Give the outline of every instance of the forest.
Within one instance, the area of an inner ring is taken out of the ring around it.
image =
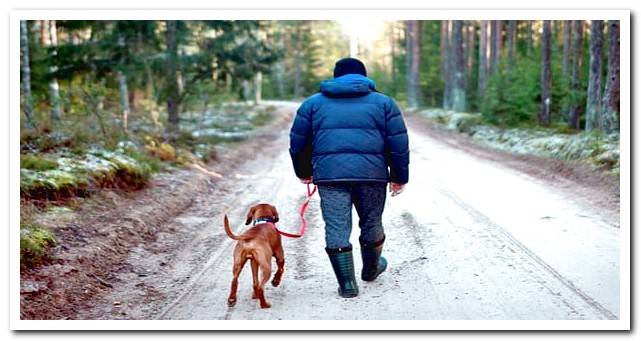
[[[619,22],[615,20],[565,20],[561,21],[507,20],[380,21],[370,25],[332,21],[152,21],[29,20],[20,22],[21,100],[21,201],[34,210],[75,197],[88,196],[102,188],[137,189],[144,187],[154,172],[194,164],[204,165],[216,157],[216,144],[246,138],[250,131],[274,119],[268,100],[300,101],[318,91],[318,82],[331,77],[335,60],[351,55],[363,60],[379,91],[392,96],[406,112],[422,112],[427,117],[445,123],[457,113],[469,113],[475,126],[490,127],[472,131],[456,122],[458,130],[480,135],[517,129],[532,131],[540,145],[542,134],[561,134],[573,140],[579,150],[567,152],[596,157],[618,171],[618,152],[619,108]],[[54,243],[55,237],[29,219],[30,208],[21,210],[21,246],[28,260],[42,253],[41,244]],[[616,161],[605,146],[616,145]]]

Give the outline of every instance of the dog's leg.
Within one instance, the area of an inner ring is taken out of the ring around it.
[[[234,263],[233,272],[233,276],[230,293],[228,300],[228,306],[231,307],[235,305],[237,298],[238,278],[248,258],[238,259],[235,256]]]
[[[253,281],[253,292],[252,299],[257,299],[258,297],[258,289],[259,285],[258,276],[258,265],[257,261],[252,259],[251,261],[251,265]]]
[[[266,301],[264,293],[264,285],[268,282],[271,275],[271,257],[267,260],[262,260],[259,264],[260,269],[262,273],[261,274],[261,280],[259,284],[258,290],[258,297],[260,301],[260,308],[270,308],[271,304]]]
[[[284,271],[285,260],[284,257],[284,252],[281,245],[279,244],[277,248],[274,251],[274,257],[275,257],[278,268],[276,272],[272,281],[272,286],[276,287],[280,284]]]

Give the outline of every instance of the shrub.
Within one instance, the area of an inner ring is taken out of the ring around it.
[[[52,232],[34,223],[23,225],[20,226],[20,254],[21,264],[30,267],[42,262],[50,257],[49,252],[50,248],[56,245],[56,240]]]

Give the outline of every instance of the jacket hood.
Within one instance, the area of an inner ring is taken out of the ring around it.
[[[371,79],[359,74],[348,74],[321,82],[320,86],[320,90],[325,96],[337,98],[356,97],[360,97],[376,91],[375,84]]]

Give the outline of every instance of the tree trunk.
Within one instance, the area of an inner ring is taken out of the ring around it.
[[[57,54],[57,26],[55,20],[43,20],[43,25],[46,26],[43,30],[47,32],[47,34],[42,36],[43,45],[51,51],[50,54],[54,59]],[[51,111],[50,115],[52,121],[60,121],[61,111],[59,88],[58,80],[53,76],[49,83],[49,92]],[[53,64],[49,69],[49,73],[53,74],[57,71],[57,67]]]
[[[467,32],[466,47],[466,79],[472,79],[472,74],[474,66],[474,59],[475,61],[474,54],[475,54],[476,30],[473,21],[469,21],[468,25],[464,26],[464,30],[468,31]]]
[[[586,110],[586,130],[591,131],[599,128],[601,107],[601,88],[603,32],[603,20],[594,20],[591,22],[590,37],[590,55],[589,76],[587,97]]]
[[[451,109],[452,104],[451,99],[452,80],[451,73],[451,51],[450,47],[451,43],[450,34],[450,21],[446,20],[441,20],[441,39],[440,43],[441,53],[441,74],[444,85],[443,100],[443,109]]]
[[[486,85],[488,72],[488,33],[489,21],[483,19],[480,23],[479,45],[479,49],[478,82],[478,92],[479,100],[482,98],[485,92]]]
[[[420,101],[421,96],[420,91],[420,70],[421,48],[420,40],[421,34],[421,22],[412,20],[407,22],[407,29],[408,33],[407,38],[409,41],[410,50],[407,52],[410,54],[407,78],[408,86],[407,94],[408,105],[411,107],[417,107],[421,104]]]
[[[507,39],[508,49],[508,58],[510,65],[513,65],[515,61],[516,42],[517,28],[517,21],[515,20],[512,20],[508,21]]]
[[[620,50],[620,29],[618,20],[610,20],[608,23],[608,42],[609,46],[608,57],[608,71],[606,84],[602,103],[603,107],[601,118],[602,118],[602,129],[608,133],[619,129],[618,120],[618,115],[620,111]]]
[[[21,66],[21,70],[22,110],[26,117],[29,124],[35,129],[37,129],[33,116],[33,107],[31,87],[31,73],[29,49],[29,41],[27,24],[27,20],[20,20],[20,46]]]
[[[570,103],[568,115],[569,119],[568,123],[569,127],[576,129],[580,129],[580,123],[581,103],[579,100],[581,91],[581,72],[583,56],[583,21],[579,20],[573,20],[573,29],[574,39],[572,39],[571,54],[571,88]]]
[[[571,25],[572,21],[566,19],[563,23],[563,41],[562,68],[562,72],[564,76],[569,76],[569,64],[570,60],[569,58],[571,47],[572,26]]]
[[[40,37],[41,46],[46,46],[48,45],[50,41],[49,34],[49,20],[40,20],[40,27],[39,25],[40,33]]]
[[[301,22],[296,23],[296,46],[297,46],[295,54],[294,80],[294,97],[298,98],[302,96],[301,80],[302,66],[302,31]]]
[[[167,129],[168,133],[173,134],[177,133],[179,129],[179,107],[178,109],[180,95],[179,94],[178,65],[177,27],[177,21],[172,20],[166,21],[167,29],[166,34],[167,56],[167,93],[168,123]]]
[[[463,38],[462,34],[463,26],[463,21],[454,19],[452,29],[452,36],[453,66],[453,96],[452,107],[454,111],[460,112],[464,112],[466,108],[465,79],[465,61],[463,49]]]
[[[538,122],[540,125],[547,126],[550,124],[551,118],[550,110],[551,104],[551,66],[550,62],[551,56],[551,24],[549,20],[545,20],[543,23],[542,50],[542,61],[541,84],[541,106],[538,118]]]
[[[258,72],[255,74],[254,85],[254,98],[255,104],[259,104],[262,100],[262,72]]]
[[[396,91],[396,86],[394,86],[396,79],[396,69],[395,65],[396,55],[396,35],[395,22],[390,22],[390,54],[391,58],[390,69],[390,77],[392,86],[395,93]]]
[[[285,98],[285,93],[284,74],[285,70],[284,66],[282,62],[278,62],[274,64],[274,70],[275,70],[274,74],[276,86],[276,90],[277,96],[280,100]]]
[[[439,39],[440,46],[440,66],[441,78],[445,84],[446,79],[447,63],[448,27],[448,21],[444,20],[440,20],[440,41]]]
[[[127,77],[122,71],[118,70],[117,73],[117,78],[119,86],[120,107],[122,116],[123,123],[123,127],[124,131],[128,131],[128,119],[130,111],[129,100],[129,93],[127,83]]]
[[[532,53],[533,49],[533,28],[532,30],[533,21],[529,20],[527,20],[526,41],[526,53],[529,57]]]
[[[491,40],[491,52],[490,50],[491,57],[491,61],[490,70],[491,74],[495,74],[498,70],[501,57],[502,43],[502,21],[496,20],[492,21]]]

